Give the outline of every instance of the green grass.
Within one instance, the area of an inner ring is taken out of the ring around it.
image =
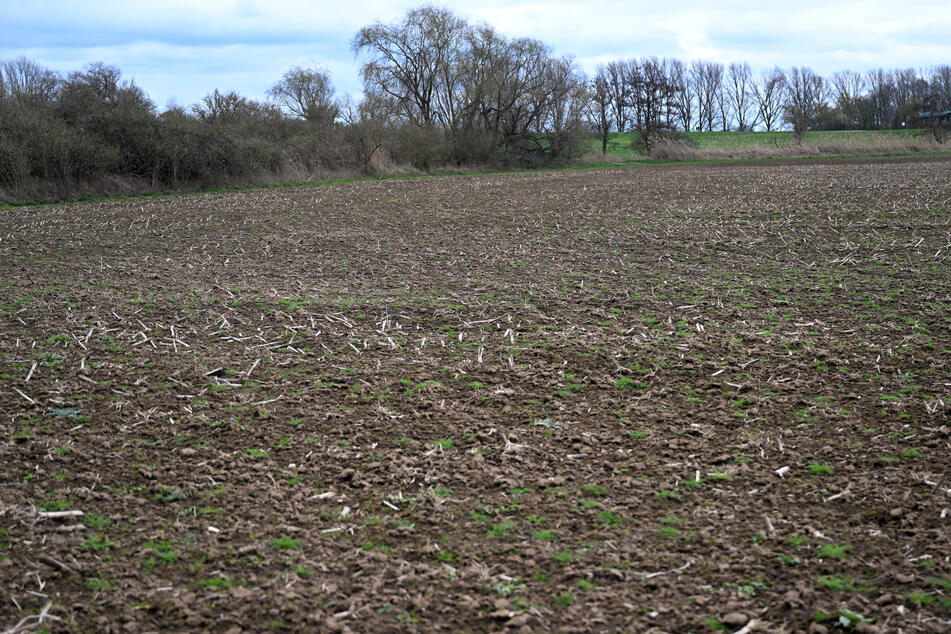
[[[817,553],[818,558],[846,559],[848,555],[847,554],[852,548],[851,544],[846,543],[844,544],[824,544]]]
[[[740,150],[758,147],[784,147],[795,143],[792,131],[763,131],[745,132],[731,131],[727,132],[715,131],[713,132],[687,132],[687,137],[696,144],[700,150]],[[812,145],[836,144],[852,146],[873,145],[878,142],[886,142],[906,139],[911,140],[921,130],[913,129],[862,131],[810,131],[805,134],[804,143]],[[626,159],[634,158],[631,147],[635,132],[615,133],[610,134],[607,147],[607,156]],[[593,138],[589,141],[588,152],[600,154],[601,146],[600,138]]]
[[[268,542],[268,544],[271,548],[281,550],[281,549],[300,550],[302,547],[302,540],[286,537],[282,537],[280,538],[274,539]]]

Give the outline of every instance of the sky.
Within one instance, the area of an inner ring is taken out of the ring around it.
[[[268,89],[293,65],[317,66],[329,72],[338,93],[360,98],[361,87],[359,71],[363,58],[355,57],[349,46],[356,31],[369,24],[397,22],[411,9],[424,4],[439,4],[471,23],[486,22],[508,37],[531,37],[548,44],[557,56],[571,56],[590,75],[600,62],[646,56],[747,62],[755,69],[807,66],[824,75],[841,70],[924,68],[951,63],[951,5],[948,0],[889,2],[874,0],[856,2],[799,0],[795,2],[684,0],[678,2],[595,0],[446,0],[442,2],[289,0],[124,0],[0,0],[0,60],[25,56],[64,74],[96,61],[118,66],[126,79],[133,79],[162,110],[171,103],[188,107],[216,88],[264,101]]]

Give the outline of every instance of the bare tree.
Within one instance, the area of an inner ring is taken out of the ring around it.
[[[805,132],[814,125],[821,111],[825,107],[826,97],[826,90],[823,78],[806,67],[793,67],[787,76],[785,96],[784,113],[785,120],[793,127],[794,134],[798,142],[802,142]]]
[[[22,56],[15,59],[0,62],[0,73],[4,78],[5,89],[9,96],[21,102],[32,104],[50,103],[54,100],[61,81],[58,74],[42,67],[31,59]]]
[[[277,109],[245,97],[234,91],[224,93],[215,88],[211,93],[206,94],[198,103],[192,106],[192,111],[203,121],[210,123],[233,124],[258,116],[272,116],[277,113]]]
[[[668,79],[662,63],[654,56],[631,64],[629,69],[628,82],[631,88],[632,102],[634,108],[636,129],[645,150],[649,156],[655,145],[660,131],[664,129],[663,116],[665,112]]]
[[[910,69],[898,70],[893,72],[895,88],[895,100],[896,116],[894,122],[894,127],[902,127],[917,120],[919,112],[922,106],[930,97],[930,85],[916,70]]]
[[[365,90],[389,101],[398,115],[420,126],[441,125],[451,129],[455,124],[459,104],[455,98],[458,93],[460,78],[457,73],[468,27],[465,22],[447,10],[433,6],[425,6],[410,11],[401,23],[390,25],[377,23],[360,29],[351,44],[354,53],[367,52],[372,58],[361,68]]]
[[[548,99],[547,112],[542,119],[543,124],[540,132],[547,137],[549,144],[548,156],[553,159],[569,158],[577,146],[577,139],[583,131],[584,112],[588,102],[587,79],[571,58],[550,59],[547,65],[546,79]]]
[[[847,70],[834,73],[832,77],[832,86],[834,91],[836,108],[841,116],[846,129],[856,129],[859,124],[859,101],[863,95],[866,85],[863,76],[859,73]]]
[[[756,118],[761,121],[767,131],[772,131],[780,121],[783,109],[785,86],[786,79],[783,70],[775,66],[772,70],[767,70],[762,73],[759,81],[753,83],[753,93],[756,104],[757,112]]]
[[[736,122],[737,129],[741,131],[752,130],[755,120],[755,113],[752,71],[748,63],[731,63],[728,68],[728,80],[726,90],[727,97]]]
[[[609,86],[612,93],[613,116],[617,132],[624,132],[630,122],[630,111],[632,97],[627,79],[630,73],[631,65],[637,63],[632,60],[628,61],[617,60],[608,63],[606,67]]]
[[[866,75],[868,91],[868,96],[871,113],[871,127],[878,129],[890,128],[895,116],[894,95],[895,91],[891,73],[882,69],[869,70]]]
[[[285,73],[280,81],[274,84],[268,91],[268,95],[293,116],[322,125],[332,125],[340,114],[340,107],[334,96],[334,89],[328,72],[319,69],[300,66],[294,66]]]
[[[702,95],[701,88],[703,83],[704,67],[704,63],[700,60],[695,60],[691,62],[689,70],[689,77],[694,90],[697,108],[697,131],[702,132],[704,129],[704,123],[706,119],[706,103]]]
[[[712,131],[716,120],[718,111],[722,114],[721,103],[722,103],[723,65],[719,63],[699,60],[692,63],[691,72],[697,94],[698,112],[698,130],[703,131],[705,121],[707,131]]]
[[[595,76],[591,83],[588,105],[588,119],[591,125],[601,140],[602,156],[606,155],[607,145],[610,133],[614,126],[613,111],[613,93],[610,86],[607,70],[603,65],[599,65]]]
[[[933,68],[930,72],[930,82],[931,92],[935,97],[935,109],[951,109],[951,66],[947,65],[942,65]]]
[[[679,126],[685,131],[691,131],[694,92],[692,79],[685,64],[679,60],[671,60],[669,78],[672,90],[672,96],[675,103]]]

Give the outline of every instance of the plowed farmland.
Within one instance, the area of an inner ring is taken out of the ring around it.
[[[102,631],[426,631],[948,631],[951,614],[951,159],[867,159],[849,162],[645,167],[595,171],[436,178],[10,209],[0,217],[0,630]]]

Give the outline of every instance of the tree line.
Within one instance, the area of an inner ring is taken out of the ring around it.
[[[362,57],[363,99],[358,103],[336,94],[329,74],[318,68],[292,67],[269,90],[266,102],[215,89],[191,106],[172,106],[160,113],[145,92],[116,67],[97,62],[63,76],[24,57],[0,62],[0,189],[8,196],[49,197],[95,191],[149,190],[281,180],[306,180],[316,173],[343,170],[365,172],[380,168],[382,159],[422,169],[467,164],[540,165],[576,159],[595,133],[605,152],[610,132],[634,131],[636,147],[649,155],[658,140],[686,131],[792,129],[799,139],[806,130],[884,129],[920,126],[919,113],[951,109],[951,65],[922,70],[841,71],[826,78],[805,67],[773,68],[755,74],[749,64],[647,57],[614,61],[600,66],[589,79],[571,58],[555,56],[549,46],[532,38],[506,38],[487,24],[471,24],[445,9],[427,5],[410,11],[394,24],[375,23],[358,30],[352,41],[352,52]]]

